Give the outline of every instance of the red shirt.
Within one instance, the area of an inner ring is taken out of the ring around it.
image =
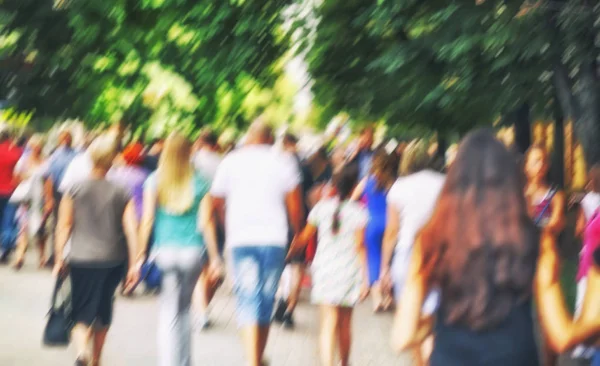
[[[6,197],[11,195],[15,188],[15,181],[13,175],[14,168],[21,156],[22,152],[20,148],[14,146],[10,141],[0,143],[0,196]]]

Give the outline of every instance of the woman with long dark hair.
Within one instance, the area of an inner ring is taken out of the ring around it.
[[[600,319],[574,324],[565,305],[558,274],[558,257],[553,236],[542,234],[530,217],[523,191],[523,175],[513,156],[490,131],[480,130],[470,134],[462,143],[455,162],[450,169],[432,218],[422,231],[413,251],[408,277],[395,322],[393,340],[398,349],[408,348],[417,343],[426,335],[421,332],[421,310],[427,291],[436,287],[440,292],[440,301],[435,329],[435,343],[430,362],[432,366],[506,365],[527,366],[538,364],[532,309],[533,295],[537,304],[541,324],[550,346],[556,351],[562,352],[578,342],[600,333]]]

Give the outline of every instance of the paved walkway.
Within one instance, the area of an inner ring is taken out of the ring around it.
[[[0,366],[64,366],[73,364],[73,352],[65,349],[49,349],[41,347],[41,339],[53,281],[49,272],[33,269],[33,259],[18,274],[4,266],[0,267]],[[154,296],[141,296],[133,299],[118,298],[114,323],[106,345],[103,365],[114,366],[155,365],[156,360],[156,334],[157,302]],[[208,332],[196,335],[194,341],[194,365],[215,366],[244,365],[241,345],[236,330],[233,298],[223,289],[213,305],[212,315],[217,325]],[[272,332],[266,354],[272,366],[318,366],[316,340],[318,316],[316,309],[304,301],[299,307],[297,315],[298,330],[291,332],[276,328]],[[369,306],[365,304],[357,308],[354,319],[354,334],[352,366],[399,366],[412,364],[408,358],[395,356],[388,346],[391,315],[372,316]],[[574,366],[570,362],[560,366]]]
[[[39,271],[33,268],[34,261],[30,260],[18,274],[3,265],[0,270],[0,366],[26,366],[30,365],[59,366],[72,365],[74,353],[65,349],[48,349],[41,346],[41,337],[53,282],[49,271]],[[156,336],[157,302],[154,296],[140,296],[134,299],[118,298],[116,305],[114,325],[109,334],[105,350],[104,366],[154,365],[156,361]],[[194,365],[212,366],[235,365],[244,365],[242,348],[236,330],[233,299],[225,290],[221,290],[213,304],[212,317],[216,324],[210,331],[196,335],[194,341]],[[276,327],[272,332],[266,354],[272,366],[297,366],[318,365],[316,340],[318,317],[317,310],[305,301],[299,307],[296,318],[297,330],[290,332]],[[391,315],[372,316],[366,304],[357,309],[355,316],[352,365],[362,366],[411,365],[394,355],[388,347]]]

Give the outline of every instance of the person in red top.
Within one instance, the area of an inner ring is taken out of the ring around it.
[[[13,173],[15,167],[22,153],[21,149],[14,145],[10,137],[9,131],[6,128],[0,127],[0,259],[4,260],[6,256],[7,252],[12,243],[5,243],[5,241],[10,241],[11,230],[13,229],[10,221],[5,220],[4,213],[10,214],[7,208],[10,198],[16,186],[16,182]]]

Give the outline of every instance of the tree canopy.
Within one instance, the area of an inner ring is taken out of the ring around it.
[[[384,119],[391,125],[397,124],[425,126],[440,131],[463,131],[480,124],[489,124],[525,103],[532,107],[537,117],[551,115],[552,103],[560,102],[564,116],[574,118],[589,162],[600,161],[600,148],[594,143],[600,136],[600,116],[598,108],[598,72],[595,64],[598,56],[596,24],[599,8],[577,0],[502,0],[426,1],[408,0],[329,0],[311,3],[313,12],[303,11],[305,21],[297,26],[309,40],[305,45],[310,72],[314,79],[314,92],[317,101],[333,111],[344,110],[359,118]]]
[[[241,106],[249,92],[258,85],[263,89],[272,87],[281,74],[279,62],[289,47],[285,33],[281,29],[283,9],[287,6],[287,0],[234,0],[218,2],[201,0],[87,0],[54,1],[49,0],[5,0],[0,5],[4,39],[2,76],[6,82],[1,92],[20,109],[34,111],[36,116],[56,118],[80,117],[92,123],[124,119],[136,125],[143,124],[154,116],[167,125],[184,123],[188,126],[212,123],[218,118],[222,98],[227,98],[236,106]]]

